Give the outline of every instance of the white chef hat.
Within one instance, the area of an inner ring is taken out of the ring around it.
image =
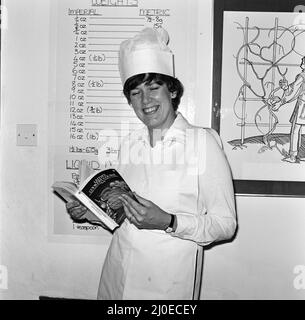
[[[175,77],[174,64],[174,56],[170,49],[167,45],[169,41],[169,37],[167,31],[162,28],[159,29],[145,28],[132,38],[124,41],[120,44],[119,59],[119,68],[122,84],[124,85],[127,79],[135,75],[143,73],[159,73]]]

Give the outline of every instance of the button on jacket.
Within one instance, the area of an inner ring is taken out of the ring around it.
[[[122,225],[114,233],[103,267],[98,294],[98,299],[199,299],[202,266],[203,246],[217,241],[231,238],[235,232],[236,220],[233,188],[230,170],[225,156],[220,145],[220,139],[216,132],[211,129],[204,129],[190,125],[179,112],[173,124],[167,131],[162,141],[157,142],[154,147],[150,147],[147,127],[133,132],[124,139],[121,146],[118,166],[118,170],[133,191],[154,203],[167,212],[177,216],[177,230],[171,234],[161,230],[140,230],[126,219]]]

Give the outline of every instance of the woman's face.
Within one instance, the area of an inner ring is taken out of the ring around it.
[[[168,89],[165,83],[161,84],[157,82],[153,81],[149,83],[143,83],[139,85],[134,89],[130,91],[130,101],[133,108],[138,118],[147,126],[149,130],[156,129],[167,129],[171,126],[175,119],[175,112],[172,105],[172,99],[176,97],[176,92],[171,93]]]

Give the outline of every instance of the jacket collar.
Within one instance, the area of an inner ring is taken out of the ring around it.
[[[185,143],[186,129],[194,127],[183,117],[183,116],[179,111],[172,125],[171,126],[166,132],[162,141],[163,143],[168,142],[178,142]],[[146,126],[134,132],[136,139],[136,140],[141,141],[146,145],[147,143],[149,146],[149,135],[147,127]]]

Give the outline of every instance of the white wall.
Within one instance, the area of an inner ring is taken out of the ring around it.
[[[299,265],[305,266],[305,235],[304,230],[305,224],[304,199],[237,197],[237,208],[239,224],[239,228],[236,239],[231,243],[219,246],[207,251],[205,257],[203,298],[208,299],[305,299],[305,274],[303,274],[303,289],[294,289],[294,281],[297,276],[294,272],[294,268]]]
[[[73,237],[57,242],[48,238],[47,231],[48,207],[47,203],[49,188],[47,180],[48,102],[49,26],[49,0],[8,0],[4,3],[8,10],[8,21],[2,45],[2,73],[4,77],[2,85],[1,144],[0,254],[0,265],[8,267],[8,285],[7,289],[0,286],[0,299],[37,299],[40,295],[95,299],[101,268],[109,240],[101,239],[101,243],[81,243]],[[258,198],[237,198],[239,222],[239,231],[235,240],[231,243],[215,247],[206,252],[205,260],[203,294],[205,299],[305,299],[305,290],[296,290],[293,286],[294,277],[293,268],[297,265],[305,265],[305,199]],[[32,123],[38,125],[38,147],[16,147],[16,125],[20,123]],[[211,53],[207,52],[205,61],[211,61]],[[211,8],[212,0],[207,5]]]
[[[6,266],[8,271],[8,290],[0,289],[0,294],[3,299],[36,299],[40,295],[88,298],[95,298],[102,264],[106,250],[107,241],[102,245],[76,243],[73,237],[63,242],[55,242],[48,240],[47,229],[48,208],[47,201],[50,190],[47,180],[48,102],[49,27],[49,0],[10,0],[5,2],[8,12],[8,26],[4,33],[2,72],[4,76],[2,87],[1,162],[1,191],[2,197],[0,205],[1,223],[0,239],[1,243],[1,255],[0,264]],[[38,124],[38,147],[16,147],[16,125],[20,123]]]

